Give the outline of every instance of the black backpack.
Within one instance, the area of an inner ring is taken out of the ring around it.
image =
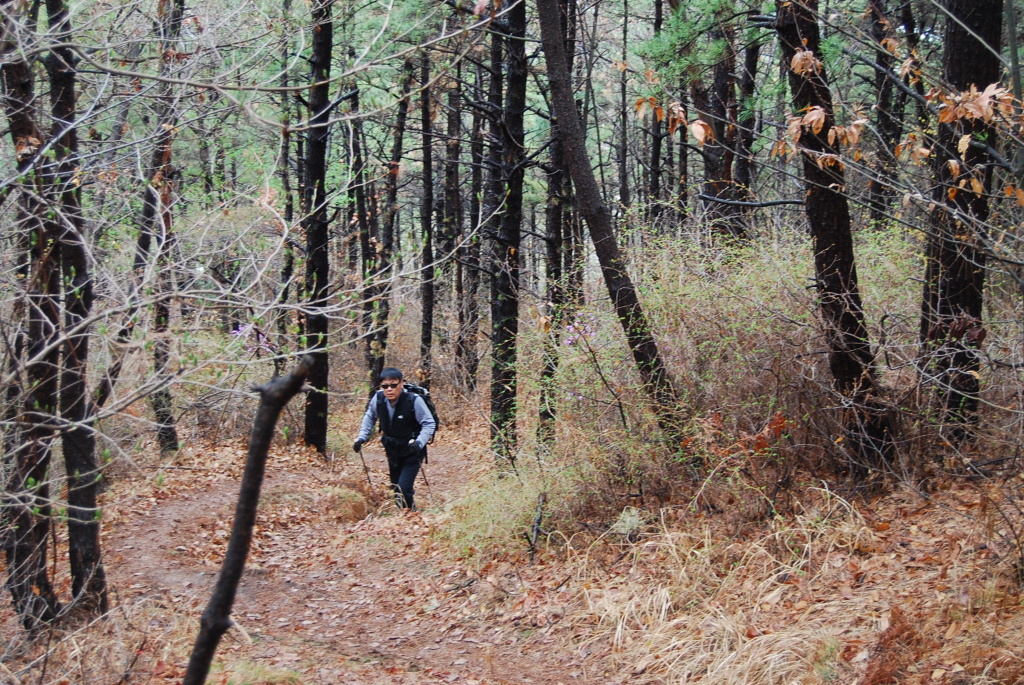
[[[428,442],[428,444],[433,442],[441,425],[438,416],[436,408],[432,400],[430,392],[427,388],[406,381],[404,384],[404,389],[412,394],[417,395],[423,399],[431,415],[435,422],[435,431]]]

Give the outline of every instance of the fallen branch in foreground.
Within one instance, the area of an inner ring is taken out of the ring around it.
[[[201,626],[194,645],[182,685],[201,685],[205,682],[219,641],[232,624],[230,614],[250,547],[267,456],[278,418],[288,401],[302,390],[311,365],[311,357],[303,358],[294,371],[254,389],[262,395],[253,425],[231,535],[220,574],[212,596],[201,618]]]

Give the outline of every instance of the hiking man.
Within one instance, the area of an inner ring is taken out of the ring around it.
[[[379,419],[382,436],[381,441],[387,457],[392,487],[395,493],[396,504],[401,508],[414,509],[414,482],[425,454],[425,447],[436,429],[436,422],[422,397],[405,390],[402,373],[398,368],[389,367],[382,370],[380,377],[380,389],[371,397],[362,420],[358,436],[353,445],[354,451],[358,453],[369,438],[375,424]]]

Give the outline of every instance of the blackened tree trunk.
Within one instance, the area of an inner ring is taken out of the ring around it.
[[[4,542],[8,577],[7,582],[17,614],[26,630],[36,631],[56,619],[61,607],[47,573],[47,546],[50,536],[50,495],[49,470],[57,409],[59,349],[55,343],[59,324],[59,235],[54,221],[43,221],[49,210],[41,203],[36,188],[43,186],[37,154],[45,138],[36,121],[37,108],[32,65],[23,57],[24,53],[9,41],[16,40],[18,22],[26,20],[24,6],[13,2],[3,2],[4,37],[0,46],[9,59],[0,66],[0,76],[6,117],[20,177],[28,182],[18,188],[17,226],[26,237],[21,241],[28,253],[24,273],[27,356],[18,422],[22,428],[13,452],[4,456],[10,462],[2,509],[7,536]]]
[[[747,45],[744,51],[743,69],[738,82],[739,97],[737,123],[738,130],[737,139],[737,152],[735,160],[733,178],[736,188],[736,197],[742,200],[753,199],[754,161],[753,148],[757,133],[756,89],[756,77],[761,45],[760,40],[754,37]]]
[[[280,277],[280,288],[277,300],[278,310],[276,317],[278,341],[278,353],[275,359],[275,374],[281,374],[284,357],[292,346],[288,344],[290,316],[286,306],[290,296],[295,264],[295,248],[289,236],[294,218],[294,196],[292,187],[291,156],[291,101],[289,64],[292,47],[290,35],[286,33],[281,46],[280,65],[281,73],[279,84],[281,88],[282,128],[279,150],[278,172],[281,183],[284,202],[282,217],[284,224],[281,229],[285,238],[283,260]],[[290,17],[291,5],[290,0],[282,0],[282,14],[286,19]]]
[[[628,69],[621,69],[619,83],[619,130],[618,159],[619,202],[624,209],[629,207],[632,201],[630,192],[628,155],[629,107],[627,91],[628,79]],[[621,59],[623,64],[627,64],[628,54],[628,37],[629,5],[628,0],[623,0],[623,21]]]
[[[304,331],[311,360],[308,382],[312,389],[306,396],[305,408],[304,437],[306,444],[313,446],[322,454],[326,454],[329,368],[327,347],[328,329],[327,307],[329,280],[329,223],[326,190],[327,157],[331,109],[329,96],[331,59],[333,43],[332,0],[317,0],[312,9],[313,35],[310,62],[309,125],[306,149],[303,226],[306,233],[305,301],[307,310]]]
[[[544,265],[547,303],[546,326],[549,330],[544,339],[543,368],[541,374],[538,429],[538,439],[543,443],[550,443],[554,438],[554,424],[557,408],[555,377],[558,369],[560,333],[568,314],[563,269],[564,246],[571,243],[572,191],[565,151],[556,120],[551,129],[552,141],[545,213],[545,226],[546,248]],[[572,73],[573,44],[575,32],[575,3],[570,0],[560,0],[559,7],[561,40],[568,60],[568,72]]]
[[[392,146],[385,183],[385,204],[381,236],[381,247],[373,301],[373,324],[371,332],[371,342],[372,364],[369,370],[371,381],[379,378],[385,364],[389,331],[388,325],[392,284],[394,277],[392,259],[395,247],[395,227],[399,208],[397,200],[398,182],[401,169],[404,135],[407,124],[411,90],[414,74],[414,63],[410,58],[403,63],[397,114],[393,132]]]
[[[663,143],[668,134],[663,131],[663,118],[652,114],[650,156],[649,167],[650,171],[648,193],[647,208],[648,216],[652,222],[656,222],[662,213],[663,207],[661,195],[662,193]],[[655,0],[654,11],[653,32],[655,36],[659,36],[662,30],[663,20],[663,0]]]
[[[280,414],[290,399],[301,392],[313,361],[306,357],[292,373],[257,387],[260,397],[260,402],[253,424],[230,537],[221,570],[211,598],[204,611],[182,685],[201,685],[205,684],[219,641],[232,624],[230,617],[238,586],[241,580],[251,543],[256,522],[260,493],[265,472],[268,454]]]
[[[434,317],[435,290],[432,218],[434,200],[433,155],[433,141],[430,78],[430,52],[424,51],[421,60],[420,84],[422,143],[423,148],[422,177],[423,187],[420,212],[422,246],[421,251],[421,320],[420,343],[420,367],[422,371],[421,383],[429,388],[432,372],[432,352]]]
[[[820,35],[817,20],[817,0],[807,0],[803,3],[777,2],[777,29],[782,49],[782,67],[787,72],[794,112],[820,111],[824,119],[820,126],[803,125],[798,143],[801,155],[806,189],[805,205],[813,243],[817,294],[834,387],[850,410],[845,423],[853,470],[857,472],[878,464],[889,444],[884,412],[879,411],[872,365],[873,357],[864,320],[853,251],[849,205],[843,192],[846,186],[842,164],[837,149],[827,141],[829,132],[834,123],[833,105],[824,66],[820,61]],[[793,60],[799,50],[801,57]]]
[[[992,175],[990,149],[996,146],[996,130],[982,119],[943,117],[941,109],[938,130],[931,157],[935,182],[934,203],[928,240],[920,333],[922,344],[922,373],[926,381],[935,384],[943,401],[947,438],[956,441],[970,437],[972,423],[976,420],[980,393],[978,347],[986,337],[982,322],[987,236],[985,226],[989,216],[988,196]],[[1001,69],[999,54],[1003,0],[946,0],[947,21],[943,57],[943,77],[956,94],[975,86],[980,91],[999,80]]]
[[[730,200],[735,199],[736,195],[732,173],[737,134],[735,123],[735,66],[734,27],[728,22],[717,24],[712,33],[712,38],[723,46],[723,52],[720,60],[713,67],[710,87],[698,80],[691,85],[691,94],[694,108],[699,118],[707,124],[712,133],[703,145],[704,175],[702,194],[706,215],[716,233],[741,239],[745,238],[745,229],[738,217],[739,213],[734,205],[716,202],[715,199]]]
[[[885,0],[868,0],[868,13],[870,21],[870,35],[875,45],[875,63],[882,68],[875,71],[875,83],[877,103],[872,109],[876,112],[876,126],[880,140],[881,148],[874,178],[869,182],[868,195],[869,220],[874,227],[881,227],[886,220],[895,196],[893,185],[896,173],[894,150],[902,133],[902,111],[894,110],[894,83],[888,72],[893,65],[894,57],[885,44],[896,37],[887,14]]]
[[[460,247],[461,297],[459,304],[459,329],[456,344],[457,371],[461,383],[467,388],[472,389],[476,387],[479,359],[477,343],[480,322],[479,303],[481,233],[484,220],[482,213],[483,204],[481,200],[484,190],[484,119],[480,107],[473,107],[470,153],[471,167],[470,190],[470,232],[464,244]],[[475,71],[475,92],[483,93],[482,68],[478,64]]]
[[[364,360],[368,371],[372,367],[371,341],[373,296],[373,285],[372,276],[376,271],[377,254],[373,245],[377,240],[371,227],[367,197],[367,180],[361,119],[358,115],[360,104],[358,87],[351,99],[350,112],[353,118],[349,125],[349,136],[352,156],[354,193],[355,199],[360,259],[360,275],[362,282],[362,302],[361,331],[364,336]],[[377,379],[368,378],[369,383],[373,385]]]
[[[149,270],[149,259],[155,255],[157,264],[152,274],[155,281],[155,299],[152,306],[154,342],[153,348],[154,370],[157,389],[149,396],[157,426],[157,441],[163,454],[178,450],[178,438],[169,381],[170,340],[169,329],[171,287],[168,270],[163,268],[170,242],[175,170],[171,165],[173,136],[178,119],[177,105],[168,82],[161,85],[162,97],[153,138],[155,142],[147,174],[147,182],[143,191],[143,204],[133,266],[137,280],[135,294],[141,296],[141,288]],[[170,76],[173,66],[174,43],[179,39],[184,10],[184,0],[161,0],[159,11],[162,20],[156,27],[161,58],[161,75]]]
[[[649,389],[659,417],[659,423],[672,439],[679,436],[680,409],[676,395],[635,289],[628,274],[614,234],[610,213],[601,196],[586,150],[582,126],[575,108],[565,50],[560,29],[558,0],[537,0],[543,47],[551,90],[551,98],[578,200],[577,204],[589,227],[591,237],[613,305],[623,328],[627,342],[644,383]]]
[[[517,437],[516,432],[517,344],[518,330],[520,274],[519,262],[523,211],[524,147],[524,117],[526,105],[527,67],[525,44],[526,24],[526,7],[523,1],[512,6],[507,16],[506,57],[505,63],[507,82],[501,130],[503,138],[502,172],[505,188],[499,233],[495,238],[494,250],[492,308],[492,359],[491,414],[492,439],[497,453],[512,462],[515,458]]]
[[[459,170],[460,166],[462,123],[462,95],[460,86],[461,76],[461,62],[456,66],[453,82],[449,87],[447,95],[447,108],[444,180],[444,238],[442,244],[443,255],[447,258],[454,249],[455,244],[461,239],[463,218],[462,199]]]
[[[54,149],[57,166],[51,178],[51,202],[58,207],[61,265],[64,286],[65,336],[60,395],[61,419],[63,423],[62,445],[67,477],[69,562],[72,579],[73,602],[83,610],[104,613],[108,606],[105,573],[101,558],[99,510],[97,500],[100,475],[96,458],[95,420],[87,387],[90,327],[87,323],[93,303],[93,282],[83,229],[84,223],[75,172],[79,163],[76,118],[76,74],[73,54],[67,44],[71,42],[71,28],[65,0],[46,0],[51,35],[62,44],[52,49],[47,59],[52,104]]]

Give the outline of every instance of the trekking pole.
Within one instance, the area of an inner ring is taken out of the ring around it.
[[[426,473],[425,463],[421,464],[420,472],[422,475],[425,483],[427,487],[428,492],[433,502],[433,497],[432,488]]]
[[[360,451],[356,453],[359,454],[364,470],[365,474],[367,478],[371,494],[373,491],[373,487],[368,467],[362,454],[361,448]]]

